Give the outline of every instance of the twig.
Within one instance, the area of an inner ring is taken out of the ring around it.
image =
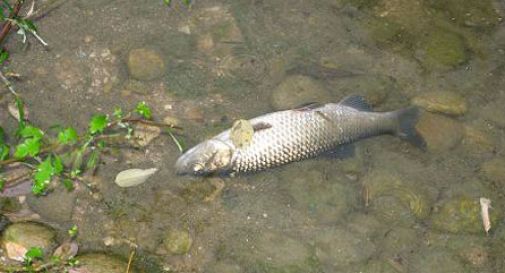
[[[52,0],[50,1],[49,1],[40,8],[37,10],[31,13],[27,14],[28,15],[23,18],[27,19],[31,19],[35,21],[36,21],[44,17],[49,13],[57,9],[64,4],[68,0]]]
[[[140,123],[153,126],[160,127],[166,127],[179,130],[183,130],[183,128],[182,127],[171,124],[164,123],[147,120],[132,118],[125,118],[121,119],[121,122],[125,122]]]
[[[129,257],[129,258],[127,266],[126,273],[129,273],[130,272],[131,264],[133,260],[133,256],[134,258],[136,248],[133,248],[133,249],[130,254]]]
[[[0,69],[0,77],[4,84],[8,89],[15,97],[19,97],[17,92],[15,90],[13,86],[7,78]],[[0,42],[1,44],[1,40]]]
[[[3,26],[1,31],[0,32],[0,45],[6,37],[10,31],[12,27],[12,23],[9,19]],[[17,0],[16,4],[11,14],[9,14],[9,18],[12,19],[19,15],[21,8],[25,1],[23,0]]]

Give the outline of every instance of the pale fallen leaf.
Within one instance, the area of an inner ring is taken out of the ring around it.
[[[121,172],[117,174],[115,181],[116,184],[121,187],[129,187],[138,185],[143,183],[152,175],[158,171],[158,169],[156,168],[151,168],[149,169],[130,169],[122,171]]]
[[[54,251],[53,256],[59,257],[63,260],[68,260],[66,259],[72,258],[77,254],[78,250],[78,246],[76,242],[72,241],[67,241],[63,243]]]
[[[254,132],[254,129],[252,125],[249,121],[245,120],[239,120],[235,121],[230,131],[230,138],[232,142],[236,147],[241,148],[245,147],[251,143]]]
[[[4,245],[7,257],[12,260],[21,261],[25,260],[24,259],[25,253],[26,253],[28,249],[24,246],[17,243],[11,242],[5,242]]]
[[[489,215],[489,208],[491,208],[491,201],[490,199],[481,197],[480,200],[481,209],[481,213],[483,224],[484,229],[486,233],[487,234],[491,228],[491,223]]]
[[[10,115],[18,121],[20,121],[20,115],[16,103],[12,102],[8,104],[8,111]],[[27,106],[23,106],[24,118],[26,120],[28,120],[29,113],[27,108],[25,107]]]

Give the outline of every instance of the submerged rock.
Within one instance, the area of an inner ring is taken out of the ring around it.
[[[285,185],[289,194],[296,200],[295,207],[300,210],[307,213],[320,223],[332,223],[337,222],[345,216],[351,209],[357,205],[358,196],[353,188],[341,181],[328,181],[322,173],[314,171],[307,171],[303,177],[291,177]]]
[[[480,128],[484,126],[464,125],[464,137],[462,143],[465,148],[469,150],[474,154],[490,153],[494,151],[496,147],[495,139],[493,137],[489,132],[490,128]]]
[[[427,217],[431,211],[431,198],[427,191],[418,185],[416,186],[411,183],[406,183],[400,176],[387,172],[379,171],[375,171],[368,174],[363,180],[364,194],[365,202],[369,204],[370,208],[379,219],[389,222],[393,221],[399,223],[410,224],[417,219],[421,220]]]
[[[284,110],[294,108],[306,103],[317,102],[329,102],[331,98],[330,93],[321,85],[315,80],[307,76],[295,75],[288,77],[275,88],[271,96],[271,104],[275,110]]]
[[[499,14],[497,9],[491,0],[470,0],[466,1],[452,0],[439,0],[435,1],[430,1],[435,8],[447,14],[452,20],[459,24],[466,26],[482,28],[486,28],[495,26],[502,20],[502,16]]]
[[[165,72],[165,64],[163,58],[155,51],[150,49],[142,48],[134,49],[129,52],[127,63],[130,76],[138,80],[147,81],[155,79],[161,77]]]
[[[43,251],[44,255],[48,255],[52,253],[52,249],[56,246],[56,234],[54,230],[42,224],[31,222],[20,222],[8,226],[5,230],[2,237],[2,247],[8,258],[19,261],[23,261],[25,253],[32,247],[40,247]]]
[[[349,231],[338,228],[332,228],[324,230],[317,234],[315,239],[316,255],[322,264],[332,265],[336,267],[340,267],[368,260],[376,251],[376,246],[371,242],[364,238],[355,235]]]
[[[219,262],[215,264],[210,266],[210,273],[240,273],[242,272],[241,267],[235,264],[231,264],[222,262]]]
[[[188,253],[192,245],[193,241],[188,231],[182,230],[170,230],[163,241],[164,246],[166,250],[171,255],[182,255]]]
[[[458,34],[442,28],[433,28],[428,34],[419,37],[420,41],[420,45],[419,46],[421,50],[417,57],[426,69],[433,70],[451,68],[455,67],[465,62],[469,59],[467,47],[463,38]]]
[[[419,132],[426,142],[428,150],[434,152],[442,152],[450,150],[460,143],[463,137],[463,126],[455,120],[441,115],[427,113],[423,113],[420,118],[416,126],[417,131]]]
[[[443,249],[435,248],[424,248],[415,255],[411,260],[409,264],[409,272],[424,273],[463,273],[468,272],[462,263],[458,259],[454,254]]]
[[[453,92],[447,91],[433,92],[427,92],[420,95],[416,97],[412,100],[412,104],[419,106],[431,112],[437,112],[452,115],[464,115],[467,111],[467,105],[465,99],[461,96]]]
[[[481,212],[481,207],[478,198],[471,198],[467,196],[460,196],[448,200],[438,208],[437,212],[433,214],[432,223],[433,228],[444,232],[459,233],[485,233],[482,223]],[[490,211],[490,218],[492,227],[497,224],[497,215],[500,213],[496,209]]]
[[[308,272],[316,272],[317,264],[308,245],[298,239],[279,233],[264,230],[259,234],[246,231],[247,235],[243,234],[237,234],[241,243],[237,244],[237,240],[231,240],[222,247],[222,253],[223,257],[236,261],[250,272],[264,273],[279,272],[285,273]],[[249,239],[244,241],[243,236]]]
[[[505,159],[501,158],[495,158],[485,162],[481,165],[480,170],[481,174],[487,179],[501,185],[505,184]]]
[[[47,195],[43,196],[36,196],[32,194],[27,195],[27,203],[31,210],[32,210],[38,214],[44,219],[50,221],[62,224],[69,222],[71,219],[77,195],[76,191],[69,191],[63,187],[56,187],[54,191]]]
[[[104,254],[98,253],[90,253],[88,254],[80,255],[75,258],[79,261],[78,266],[73,268],[69,269],[69,273],[122,273],[126,272],[126,268],[128,267],[128,263],[125,261],[116,257]],[[137,271],[131,267],[129,273],[134,273]]]

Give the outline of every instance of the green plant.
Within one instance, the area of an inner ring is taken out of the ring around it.
[[[181,1],[184,5],[188,7],[190,6],[192,1],[190,0],[181,0]],[[169,5],[171,5],[172,1],[173,0],[163,0],[164,4]]]
[[[74,127],[57,127],[55,133],[47,133],[24,119],[24,104],[19,97],[15,97],[18,113],[19,111],[18,127],[16,132],[17,142],[12,148],[6,143],[4,130],[0,126],[0,168],[16,162],[21,162],[32,170],[31,175],[33,181],[32,192],[37,195],[45,194],[50,184],[56,177],[67,189],[72,189],[75,181],[83,181],[82,174],[88,171],[94,172],[100,161],[101,154],[119,139],[128,142],[132,137],[134,130],[133,124],[138,123],[170,129],[181,129],[169,124],[159,123],[152,120],[152,112],[150,108],[145,102],[141,102],[132,110],[125,112],[120,108],[116,108],[112,116],[101,113],[92,115],[86,131],[80,135]],[[167,131],[176,144],[182,149],[181,145],[172,132]],[[8,185],[9,181],[2,178],[0,184]]]

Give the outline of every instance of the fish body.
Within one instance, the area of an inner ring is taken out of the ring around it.
[[[365,138],[385,134],[392,134],[408,140],[420,146],[424,145],[423,141],[417,134],[414,127],[418,117],[418,108],[412,107],[390,112],[372,112],[363,98],[359,96],[350,96],[338,103],[329,103],[317,106],[313,105],[295,109],[270,113],[248,120],[255,130],[250,143],[238,148],[231,139],[231,131],[227,130],[210,139],[195,146],[182,155],[176,162],[176,171],[180,174],[202,175],[218,173],[244,173],[260,171],[292,162],[314,157],[323,153],[335,150],[340,146]]]

